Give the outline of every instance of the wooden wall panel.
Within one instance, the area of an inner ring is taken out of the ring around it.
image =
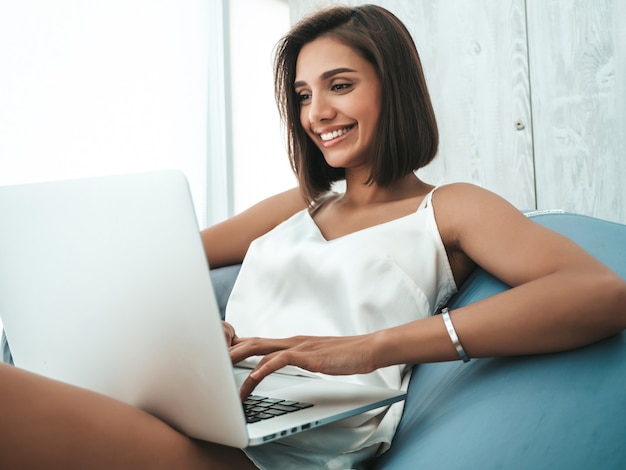
[[[537,195],[539,208],[561,208],[610,220],[626,223],[626,78],[626,37],[623,32],[626,24],[626,3],[621,0],[528,0],[530,63],[533,117],[535,133],[535,157],[537,169]]]
[[[528,71],[523,0],[477,0],[470,2],[462,0],[404,2],[398,0],[387,2],[390,9],[396,12],[408,25],[420,52],[439,123],[441,141],[439,155],[433,163],[419,174],[436,183],[452,181],[469,181],[495,191],[520,208],[535,208],[532,148],[532,129],[530,117]]]

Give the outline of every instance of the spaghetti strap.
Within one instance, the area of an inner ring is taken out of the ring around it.
[[[418,208],[416,212],[428,207],[431,201],[433,193],[440,187],[438,186],[437,186],[431,190],[423,199]]]

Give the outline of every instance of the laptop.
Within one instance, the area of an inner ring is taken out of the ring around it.
[[[240,448],[266,442],[349,417],[404,399],[405,392],[286,374],[274,374],[262,382],[253,394],[280,399],[289,412],[247,423],[238,389],[249,370],[232,367],[186,177],[176,170],[144,173],[0,187],[0,314],[17,367],[108,395],[151,413],[191,437]]]

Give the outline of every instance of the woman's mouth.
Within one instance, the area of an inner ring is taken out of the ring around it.
[[[344,128],[335,130],[331,132],[323,133],[319,135],[322,141],[327,142],[342,136],[351,130],[355,126],[349,126]]]

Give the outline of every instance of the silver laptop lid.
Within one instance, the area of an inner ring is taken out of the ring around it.
[[[191,436],[234,446],[244,446],[248,443],[244,420],[219,319],[219,315],[186,179],[181,173],[173,171],[14,186],[0,188],[0,312],[16,365],[40,374],[106,394],[148,411]]]

